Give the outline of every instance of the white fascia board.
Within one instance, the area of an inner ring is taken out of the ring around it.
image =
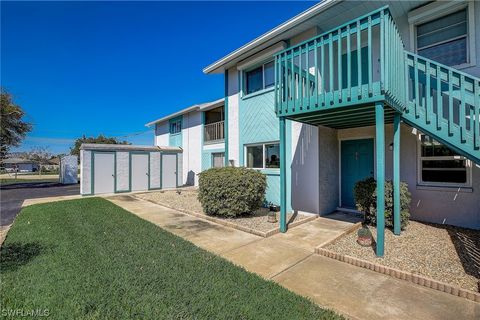
[[[156,124],[157,123],[172,119],[176,117],[193,111],[198,110],[199,106],[198,105],[194,105],[194,106],[189,107],[181,110],[172,114],[166,116],[145,124],[146,127],[149,127]]]
[[[157,123],[166,121],[179,116],[185,114],[189,113],[193,111],[206,111],[220,106],[224,104],[224,98],[219,99],[214,101],[201,104],[197,104],[166,116],[145,124],[146,128],[156,124]]]
[[[263,62],[267,59],[271,57],[276,53],[285,49],[287,44],[283,41],[280,42],[264,50],[259,52],[251,57],[248,58],[237,64],[237,69],[241,71],[244,70],[250,66]]]
[[[224,105],[225,100],[224,98],[220,98],[220,99],[213,101],[214,102],[205,103],[199,106],[199,110],[202,111],[207,111]]]
[[[249,51],[253,49],[296,26],[334,5],[343,1],[344,0],[324,0],[303,12],[281,24],[275,28],[237,49],[229,54],[206,67],[202,70],[205,74],[209,74],[217,72],[225,65],[232,60],[237,58]]]

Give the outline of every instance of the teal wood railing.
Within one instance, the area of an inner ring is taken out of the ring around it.
[[[308,122],[308,118],[315,118],[307,113],[355,105],[371,106],[375,102],[385,101],[389,105],[402,114],[404,121],[448,145],[457,152],[480,164],[480,79],[409,52],[404,49],[404,43],[387,6],[342,25],[336,28],[277,53],[275,57],[275,111],[278,116]]]
[[[457,152],[480,164],[480,79],[447,66],[406,51],[404,53],[406,64],[405,68],[406,80],[406,108],[402,115],[403,119],[426,133],[447,144]]]
[[[393,106],[399,109],[403,108],[405,102],[404,73],[403,42],[387,6],[379,9],[340,26],[334,29],[277,53],[275,67],[276,72],[275,101],[275,110],[278,116],[290,116],[313,111],[350,105],[377,101],[385,99],[385,94]]]

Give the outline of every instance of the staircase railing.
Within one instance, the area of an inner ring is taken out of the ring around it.
[[[425,58],[419,55],[405,51],[405,59],[406,63],[405,72],[407,76],[405,87],[407,89],[405,97],[407,102],[405,117],[412,119],[421,125],[429,129],[431,133],[435,133],[441,138],[446,138],[458,135],[457,147],[473,153],[480,160],[480,102],[480,79],[453,68]]]

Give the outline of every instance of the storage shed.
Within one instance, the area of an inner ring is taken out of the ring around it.
[[[87,195],[141,191],[160,189],[175,188],[182,184],[182,149],[175,147],[166,147],[131,145],[103,144],[83,144],[80,148],[80,191],[82,195]]]

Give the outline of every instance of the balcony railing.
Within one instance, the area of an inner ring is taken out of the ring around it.
[[[204,127],[204,142],[212,143],[224,141],[224,121],[215,122],[215,123],[205,124]]]
[[[401,110],[405,104],[405,69],[404,46],[400,35],[387,7],[384,7],[358,18],[320,35],[282,51],[277,54],[275,66],[276,74],[276,90],[275,100],[276,112],[278,116],[291,116],[309,112],[356,104],[369,103],[385,99],[391,103],[394,108]]]

